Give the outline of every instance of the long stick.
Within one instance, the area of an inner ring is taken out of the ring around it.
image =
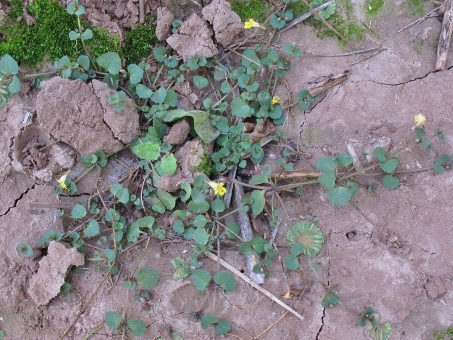
[[[453,29],[452,21],[453,15],[453,0],[446,0],[446,4],[444,16],[442,24],[442,27],[438,45],[437,55],[436,70],[443,70],[445,67],[446,61],[448,54],[448,50],[450,45],[450,41]]]
[[[330,0],[315,8],[306,13],[293,20],[286,24],[286,26],[279,30],[279,32],[283,32],[289,29],[312,16],[314,13],[314,11],[319,12],[321,10],[326,8],[330,5],[332,4],[332,0]]]
[[[221,259],[216,255],[208,251],[205,255],[214,261],[219,261],[221,265],[246,282],[271,299],[285,309],[297,317],[301,320],[304,320],[304,317],[296,311],[281,301],[276,297],[272,294],[254,282],[249,278],[236,269],[225,261]]]

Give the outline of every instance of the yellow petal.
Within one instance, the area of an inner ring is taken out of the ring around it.
[[[418,127],[423,126],[426,122],[426,117],[422,114],[418,114],[414,116],[414,122],[416,127]]]
[[[63,189],[67,189],[67,185],[65,183],[67,176],[70,172],[70,170],[69,170],[63,174],[58,180],[57,178],[57,183],[61,184],[60,185]]]
[[[281,100],[279,96],[274,96],[271,101],[271,104],[274,105],[278,104]]]

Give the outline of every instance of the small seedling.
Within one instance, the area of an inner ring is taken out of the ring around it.
[[[371,338],[375,340],[389,340],[392,335],[392,328],[390,323],[388,322],[379,325],[379,315],[373,311],[372,307],[368,307],[360,316],[358,322],[358,327],[364,327]]]

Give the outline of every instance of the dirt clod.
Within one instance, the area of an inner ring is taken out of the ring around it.
[[[166,142],[172,145],[177,145],[181,144],[186,140],[188,135],[190,131],[190,127],[189,122],[185,119],[181,119],[172,126],[169,131],[165,139]]]
[[[78,252],[76,248],[66,248],[64,244],[59,242],[51,241],[48,250],[48,255],[43,258],[40,262],[38,272],[31,278],[28,293],[38,306],[47,305],[51,299],[58,295],[60,288],[64,283],[67,270],[71,265],[80,266],[84,264],[84,255]]]
[[[434,299],[442,295],[446,292],[446,288],[445,285],[440,277],[434,277],[430,279],[429,279],[428,283],[424,286],[428,297],[431,299]]]
[[[238,14],[231,10],[231,6],[226,0],[215,0],[203,8],[202,12],[204,19],[210,22],[214,30],[216,41],[224,46],[229,45],[233,40],[243,29],[243,24]]]
[[[167,43],[182,56],[185,63],[192,57],[196,55],[208,58],[218,54],[218,51],[212,40],[212,32],[209,28],[206,22],[195,13],[190,16],[188,20],[184,22],[177,33],[172,35],[166,39]]]
[[[171,32],[172,23],[174,19],[174,16],[172,12],[165,7],[158,7],[157,10],[156,36],[160,41],[167,39],[170,36]]]
[[[109,153],[118,151],[139,135],[138,121],[139,117],[134,107],[128,105],[119,113],[115,112],[112,106],[106,102],[108,97],[115,92],[109,89],[106,84],[95,80],[90,84],[86,84],[79,80],[69,80],[56,77],[41,83],[42,89],[38,95],[36,104],[37,118],[42,128],[52,135],[55,139],[60,140],[70,145],[82,154],[89,154],[98,151]],[[131,104],[133,100],[127,99]]]

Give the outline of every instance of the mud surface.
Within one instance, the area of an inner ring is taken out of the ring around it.
[[[81,339],[94,332],[90,339],[108,339],[114,337],[103,321],[107,311],[125,312],[127,295],[122,283],[134,271],[137,264],[154,268],[161,274],[150,301],[129,299],[128,316],[146,321],[147,329],[143,339],[170,338],[170,331],[178,332],[185,339],[210,339],[216,337],[213,329],[204,330],[190,317],[199,312],[215,314],[230,321],[234,335],[243,339],[296,339],[311,340],[366,339],[365,330],[357,326],[358,315],[370,306],[379,314],[381,322],[391,322],[394,339],[430,340],[434,329],[451,327],[453,318],[452,221],[451,191],[453,187],[453,174],[448,171],[441,175],[426,171],[400,175],[400,189],[388,190],[374,177],[361,179],[359,192],[348,205],[337,209],[329,202],[326,191],[318,187],[307,187],[300,196],[282,196],[283,206],[279,206],[283,220],[275,241],[283,259],[289,252],[285,237],[287,229],[302,218],[315,219],[327,239],[320,253],[315,259],[301,261],[301,271],[284,273],[277,257],[274,261],[273,272],[262,286],[279,298],[291,286],[294,297],[283,301],[305,317],[301,321],[286,311],[238,278],[233,293],[225,294],[214,288],[198,293],[190,279],[175,281],[170,260],[192,249],[192,245],[183,242],[163,243],[156,240],[126,252],[120,259],[120,274],[106,278],[88,262],[85,274],[70,272],[66,280],[73,285],[66,297],[54,296],[56,288],[46,297],[50,302],[38,307],[30,294],[35,276],[40,275],[41,257],[27,260],[16,252],[18,242],[33,244],[49,229],[63,232],[78,225],[54,215],[58,207],[67,209],[87,198],[95,190],[103,190],[120,179],[125,179],[138,162],[130,152],[123,152],[101,172],[92,171],[78,184],[80,197],[54,196],[55,181],[64,170],[71,168],[71,176],[78,177],[84,170],[80,163],[81,154],[102,150],[113,153],[138,136],[137,112],[130,112],[127,118],[109,110],[101,84],[86,84],[54,78],[39,92],[15,95],[0,112],[0,327],[7,335],[6,339],[60,339],[76,317],[80,316],[64,339]],[[346,152],[349,143],[360,156],[379,140],[385,140],[389,150],[408,149],[400,155],[401,168],[421,170],[432,166],[437,155],[453,152],[453,96],[452,54],[444,71],[434,72],[437,39],[441,25],[436,19],[428,19],[397,34],[398,30],[418,18],[409,15],[406,2],[386,3],[378,17],[370,19],[361,10],[364,4],[354,3],[355,15],[368,24],[374,33],[347,51],[360,50],[382,45],[384,50],[366,60],[363,54],[349,54],[334,39],[319,39],[312,27],[301,24],[280,35],[277,45],[282,47],[289,43],[297,44],[305,54],[291,60],[291,70],[276,91],[285,104],[297,101],[297,93],[318,77],[350,70],[351,74],[347,81],[331,89],[310,110],[288,109],[283,131],[301,152],[295,162],[295,169],[312,170],[318,157],[335,152]],[[185,61],[202,49],[208,57],[219,52],[212,41],[213,32],[201,15],[189,13],[179,36],[166,39],[176,50],[190,38],[191,51],[180,52]],[[93,22],[106,26],[131,27],[139,21],[138,1],[123,1],[116,7],[107,1],[94,1],[86,9]],[[421,112],[427,117],[426,132],[433,144],[430,153],[413,144],[413,116]],[[245,262],[236,249],[224,247],[220,257],[239,270],[245,270]],[[328,289],[334,286],[341,303],[332,308],[324,308],[321,303]],[[179,135],[188,133],[186,124],[182,120],[169,137],[174,144],[180,143]],[[190,157],[177,163],[183,166],[176,174],[183,183],[192,166]],[[197,144],[181,146],[179,157],[197,153]],[[213,273],[217,271],[217,262],[202,257],[203,268]],[[188,90],[186,105],[191,108],[199,99]],[[443,130],[446,140],[442,141],[433,135],[436,128]],[[167,191],[178,190],[177,185],[162,182]],[[277,144],[266,150],[270,153],[282,152]],[[216,1],[213,17],[219,16],[220,1]],[[367,191],[374,181],[378,182],[377,190]],[[266,157],[265,162],[275,166],[275,160]],[[310,268],[317,262],[316,273]],[[427,3],[425,13],[433,8]],[[28,111],[32,117],[24,121]]]

